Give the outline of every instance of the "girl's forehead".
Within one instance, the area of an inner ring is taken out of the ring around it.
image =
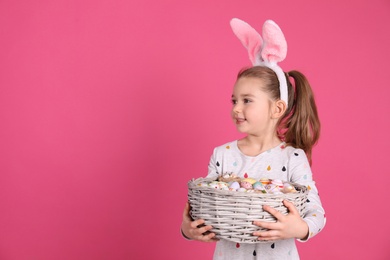
[[[262,80],[261,79],[253,78],[239,78],[234,85],[233,94],[244,95],[253,95],[266,93],[262,90],[264,89],[264,84]]]
[[[236,81],[235,86],[240,86],[253,87],[257,87],[261,88],[265,85],[263,80],[258,78],[250,77],[243,77],[245,78],[241,78]]]

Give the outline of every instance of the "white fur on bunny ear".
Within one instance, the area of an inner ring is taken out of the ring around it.
[[[263,42],[263,41],[259,33],[247,23],[239,19],[235,18],[233,18],[230,23],[231,26],[233,31],[238,38],[244,46],[248,51],[249,58],[253,65],[254,65],[259,62],[261,57],[260,54],[261,49]]]

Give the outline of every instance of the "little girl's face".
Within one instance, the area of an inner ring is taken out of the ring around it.
[[[263,135],[268,135],[273,133],[275,125],[275,120],[272,119],[272,106],[273,102],[265,91],[263,91],[263,83],[261,79],[250,77],[238,79],[233,89],[232,102],[233,105],[231,113],[234,122],[239,132],[258,136]]]

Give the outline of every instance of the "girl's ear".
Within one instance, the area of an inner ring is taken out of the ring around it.
[[[274,102],[272,118],[278,119],[283,116],[287,108],[286,103],[282,100],[278,100]]]

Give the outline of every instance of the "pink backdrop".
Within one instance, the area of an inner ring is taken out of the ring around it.
[[[388,210],[385,198],[389,198],[387,186],[390,181],[388,139],[389,115],[390,1],[384,0],[331,1],[257,1],[195,0],[191,1],[57,0],[1,0],[0,8],[0,259],[211,259],[214,245],[182,240],[179,230],[189,179],[204,176],[213,147],[239,137],[229,117],[231,91],[237,71],[249,63],[245,51],[231,31],[228,21],[233,17],[240,17],[259,29],[266,18],[274,19],[284,31],[289,44],[288,58],[280,65],[286,70],[299,69],[307,75],[315,91],[323,127],[321,140],[314,152],[313,170],[327,214],[328,222],[323,232],[308,243],[298,245],[303,259],[390,259]]]

